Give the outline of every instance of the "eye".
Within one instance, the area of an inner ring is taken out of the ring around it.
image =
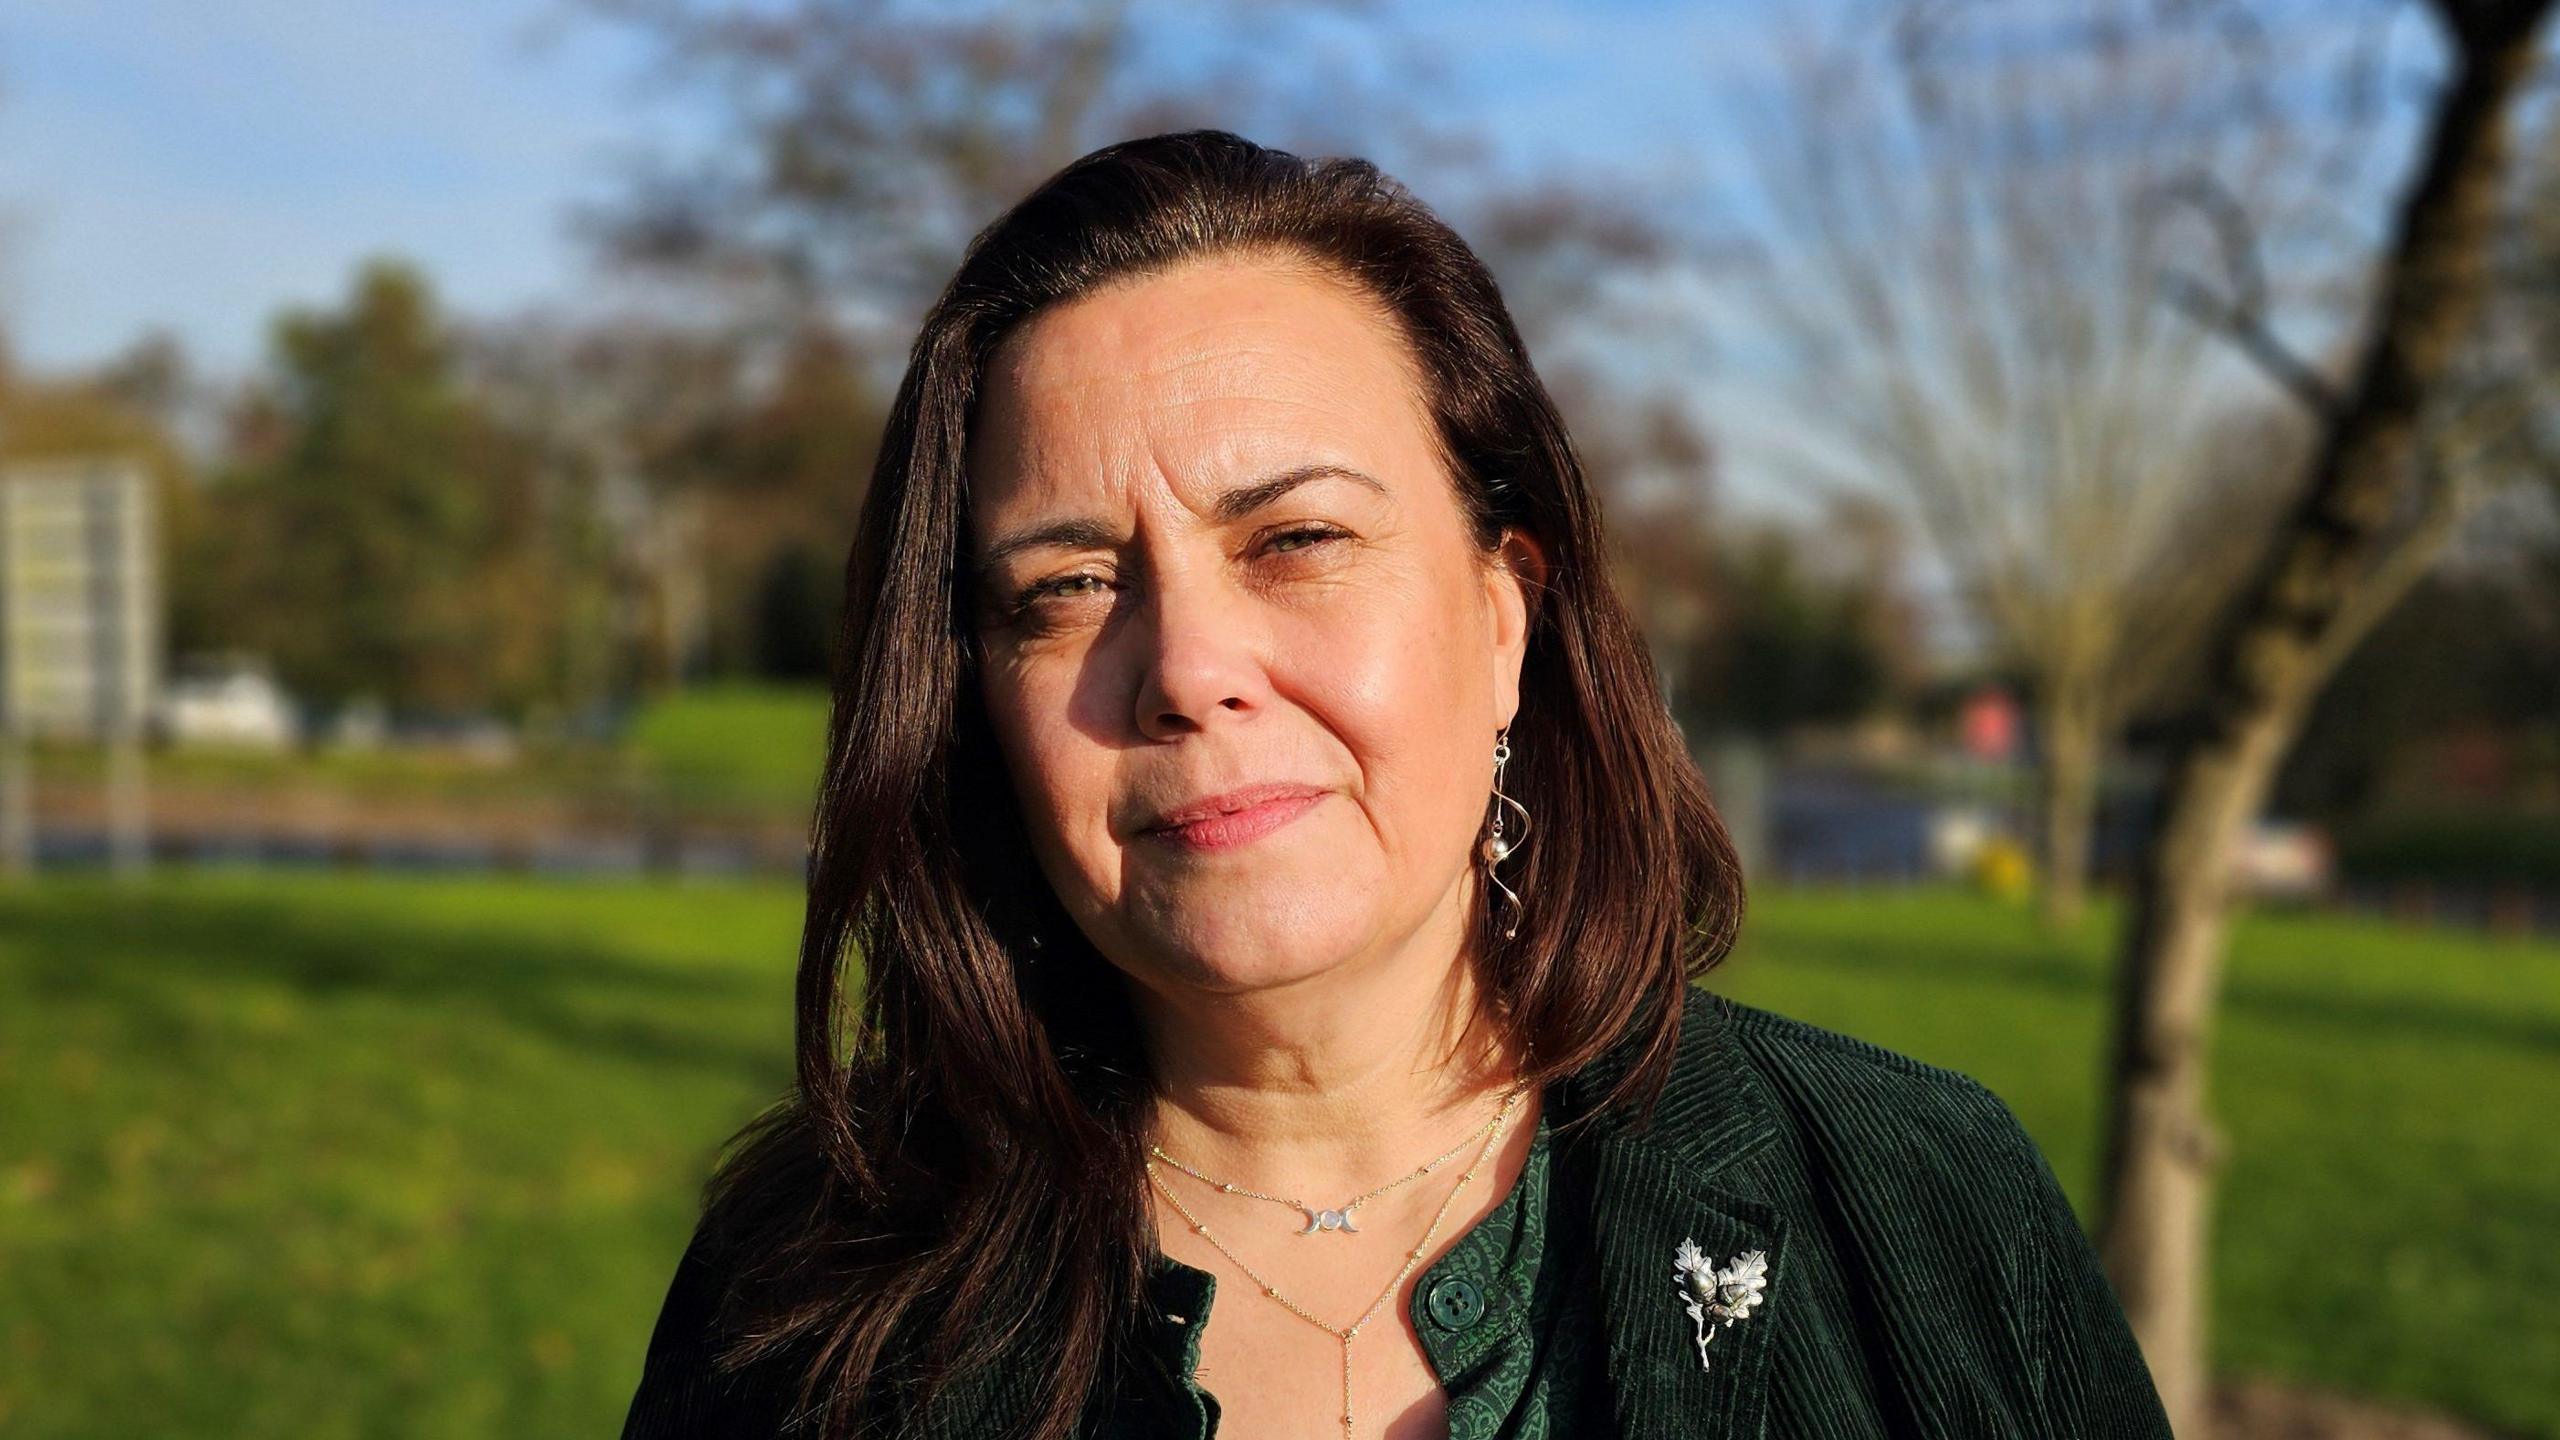
[[[1003,601],[1006,617],[1016,620],[1038,619],[1042,612],[1055,608],[1044,602],[1077,600],[1107,594],[1115,587],[1113,576],[1088,572],[1074,572],[1033,581],[1011,592]],[[1296,555],[1334,541],[1352,539],[1350,532],[1328,524],[1301,523],[1271,533],[1259,540],[1260,551],[1267,555]]]
[[[1050,597],[1071,597],[1093,593],[1109,584],[1105,577],[1088,573],[1077,573],[1053,577],[1032,583],[1017,592],[1012,599],[1012,608],[1019,611]]]
[[[1347,532],[1328,526],[1298,526],[1280,532],[1270,537],[1266,547],[1280,553],[1289,553],[1309,548],[1328,540],[1347,538]]]

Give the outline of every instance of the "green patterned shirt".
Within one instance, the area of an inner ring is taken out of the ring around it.
[[[1609,1413],[1587,1206],[1551,1203],[1562,1183],[1543,1105],[1525,1165],[1505,1197],[1420,1276],[1413,1293],[1411,1321],[1448,1400],[1449,1440],[1532,1440],[1590,1432],[1588,1420]],[[1163,1339],[1164,1382],[1119,1404],[1090,1433],[1113,1440],[1209,1440],[1218,1430],[1219,1403],[1197,1374],[1200,1339],[1217,1290],[1217,1276],[1159,1254],[1151,1282]],[[1230,1292],[1242,1302],[1256,1297],[1241,1283]]]

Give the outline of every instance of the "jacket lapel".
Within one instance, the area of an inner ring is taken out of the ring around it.
[[[1760,1437],[1765,1423],[1770,1342],[1787,1299],[1783,1221],[1773,1211],[1698,1182],[1685,1168],[1654,1149],[1615,1137],[1604,1143],[1594,1170],[1603,1314],[1621,1432],[1630,1440],[1680,1436]],[[1729,1325],[1708,1317],[1710,1338],[1702,1351],[1675,1277],[1674,1258],[1684,1240],[1692,1242],[1719,1266],[1753,1250],[1766,1256],[1768,1288],[1759,1308]]]
[[[1714,1436],[1755,1440],[1765,1431],[1773,1337],[1789,1323],[1785,1219],[1759,1196],[1737,1163],[1776,1136],[1772,1107],[1733,1046],[1720,1000],[1694,989],[1687,998],[1678,1055],[1649,1121],[1640,1126],[1630,1117],[1597,1119],[1589,1143],[1590,1207],[1601,1278],[1601,1302],[1620,1431],[1629,1440]],[[1767,1288],[1753,1313],[1727,1325],[1709,1316],[1712,1337],[1703,1351],[1675,1278],[1675,1258],[1683,1241],[1692,1242],[1720,1267],[1753,1250],[1765,1256]],[[1623,1055],[1597,1062],[1576,1079],[1567,1103],[1587,1104],[1624,1070]]]

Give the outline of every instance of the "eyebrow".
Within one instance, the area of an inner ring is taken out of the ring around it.
[[[1242,519],[1305,484],[1322,479],[1340,479],[1357,483],[1383,496],[1389,493],[1385,484],[1357,469],[1325,462],[1297,466],[1229,489],[1218,496],[1212,508],[1213,519],[1222,524]],[[1102,548],[1118,539],[1111,527],[1098,520],[1079,518],[1050,522],[991,543],[978,566],[988,571],[1017,554],[1040,548]]]

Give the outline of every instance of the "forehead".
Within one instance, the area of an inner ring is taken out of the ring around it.
[[[978,507],[1011,509],[1042,494],[1115,486],[1153,474],[1180,490],[1232,481],[1244,470],[1329,461],[1365,470],[1390,484],[1439,478],[1436,446],[1416,364],[1394,318],[1345,280],[1281,258],[1217,256],[1107,287],[1033,317],[991,356],[986,390],[971,442],[972,491]]]

